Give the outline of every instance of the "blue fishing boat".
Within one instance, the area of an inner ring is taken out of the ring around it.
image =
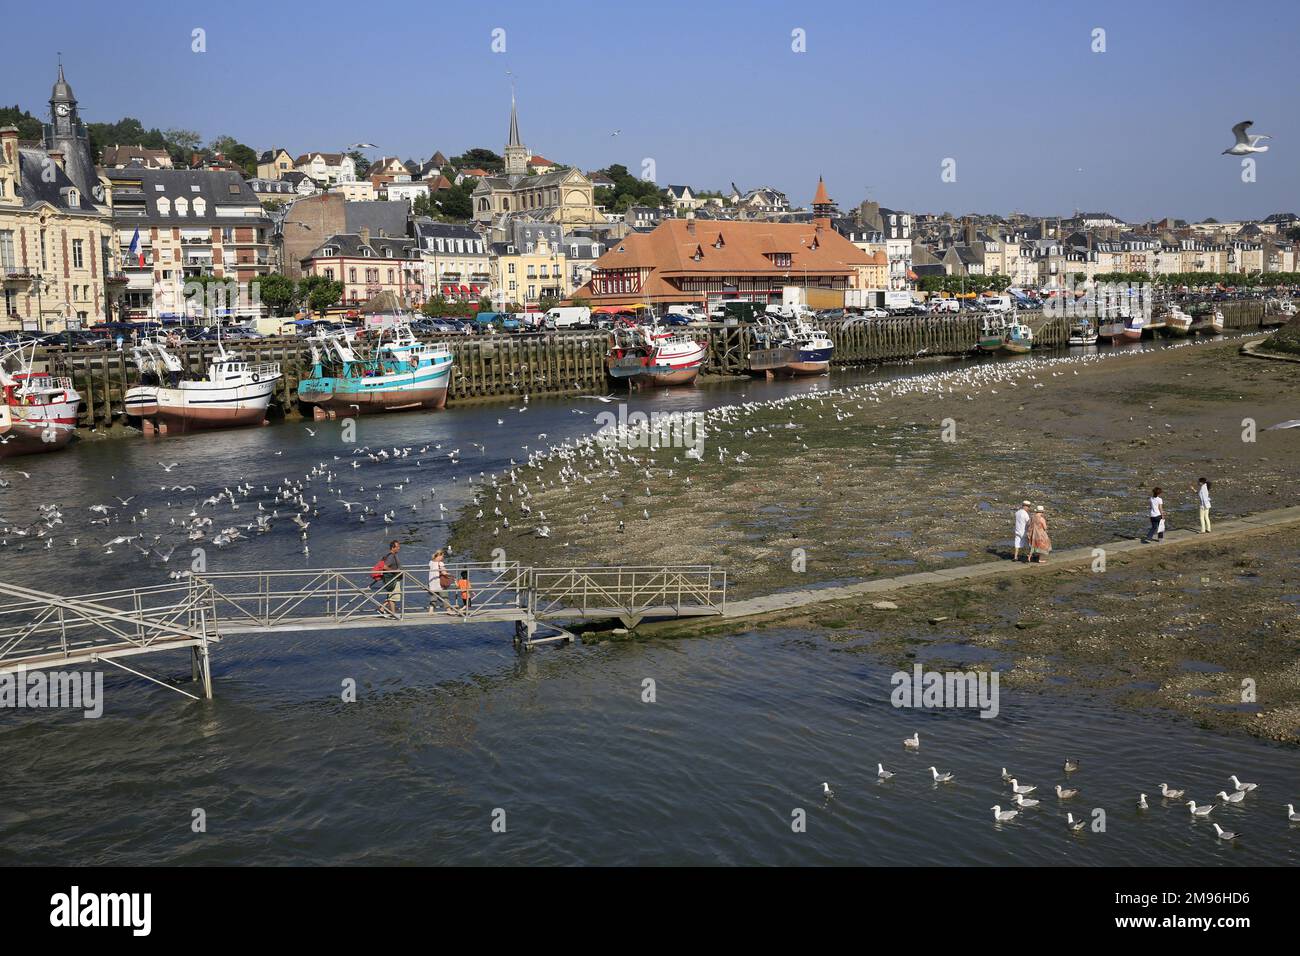
[[[418,408],[437,409],[444,408],[453,358],[445,346],[420,342],[405,322],[386,327],[370,329],[353,336],[349,333],[325,333],[311,340],[312,372],[297,385],[300,402],[314,407],[316,416],[333,418],[340,411],[345,414],[370,413]]]

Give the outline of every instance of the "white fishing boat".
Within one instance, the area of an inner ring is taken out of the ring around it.
[[[1098,342],[1099,336],[1097,329],[1088,318],[1077,318],[1070,324],[1068,335],[1068,344],[1072,346],[1089,346],[1094,345]]]
[[[656,325],[639,325],[623,319],[611,331],[607,356],[607,366],[611,377],[628,381],[630,385],[645,386],[665,386],[691,384],[697,377],[707,355],[707,347],[691,338],[673,332]]]
[[[58,450],[66,446],[74,435],[81,397],[74,389],[70,379],[35,370],[32,366],[35,348],[34,344],[27,347],[19,346],[0,351],[0,388],[4,394],[0,405],[0,458]]]
[[[182,433],[202,429],[234,427],[264,423],[267,408],[282,374],[279,362],[251,363],[242,360],[218,339],[216,354],[209,360],[202,377],[187,377],[186,368],[174,352],[176,341],[146,340],[133,348],[133,359],[140,372],[140,383],[127,391],[123,401],[127,415],[142,420],[146,433]]]

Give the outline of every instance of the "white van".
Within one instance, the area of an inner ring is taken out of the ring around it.
[[[670,315],[680,315],[685,316],[690,324],[697,325],[709,324],[710,319],[709,315],[700,307],[695,305],[669,305],[665,314]]]
[[[546,314],[546,324],[552,329],[579,328],[586,328],[591,326],[591,311],[589,307],[556,307],[549,310]]]

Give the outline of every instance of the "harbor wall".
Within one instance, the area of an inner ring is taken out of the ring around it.
[[[507,400],[526,394],[537,396],[611,390],[605,367],[606,334],[597,332],[567,332],[532,335],[445,336],[442,341],[452,351],[454,362],[447,403],[480,400]],[[980,332],[981,315],[912,316],[851,322],[814,322],[835,342],[834,364],[849,367],[917,357],[967,354],[972,350]],[[83,398],[80,425],[100,429],[122,421],[122,394],[138,380],[129,352],[81,350],[49,353],[44,358],[52,373],[70,377]],[[284,337],[237,343],[234,347],[250,362],[280,362],[284,374],[274,400],[283,414],[297,416],[297,383],[310,372],[310,350],[304,339]],[[708,339],[707,374],[738,375],[748,371],[747,354],[754,349],[750,327],[714,325],[689,332]],[[1036,346],[1049,348],[1063,346],[1067,341],[1068,319],[1039,313],[1022,313],[1020,318],[1034,329]],[[1219,303],[1228,331],[1260,328],[1265,304],[1253,300]],[[191,372],[198,375],[215,343],[192,343],[175,348],[177,356]]]

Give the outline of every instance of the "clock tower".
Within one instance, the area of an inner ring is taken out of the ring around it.
[[[44,150],[63,152],[65,172],[86,198],[98,204],[104,204],[103,191],[98,178],[90,148],[87,129],[81,121],[77,107],[77,101],[60,62],[57,79],[53,87],[50,101],[50,122],[44,125]]]

